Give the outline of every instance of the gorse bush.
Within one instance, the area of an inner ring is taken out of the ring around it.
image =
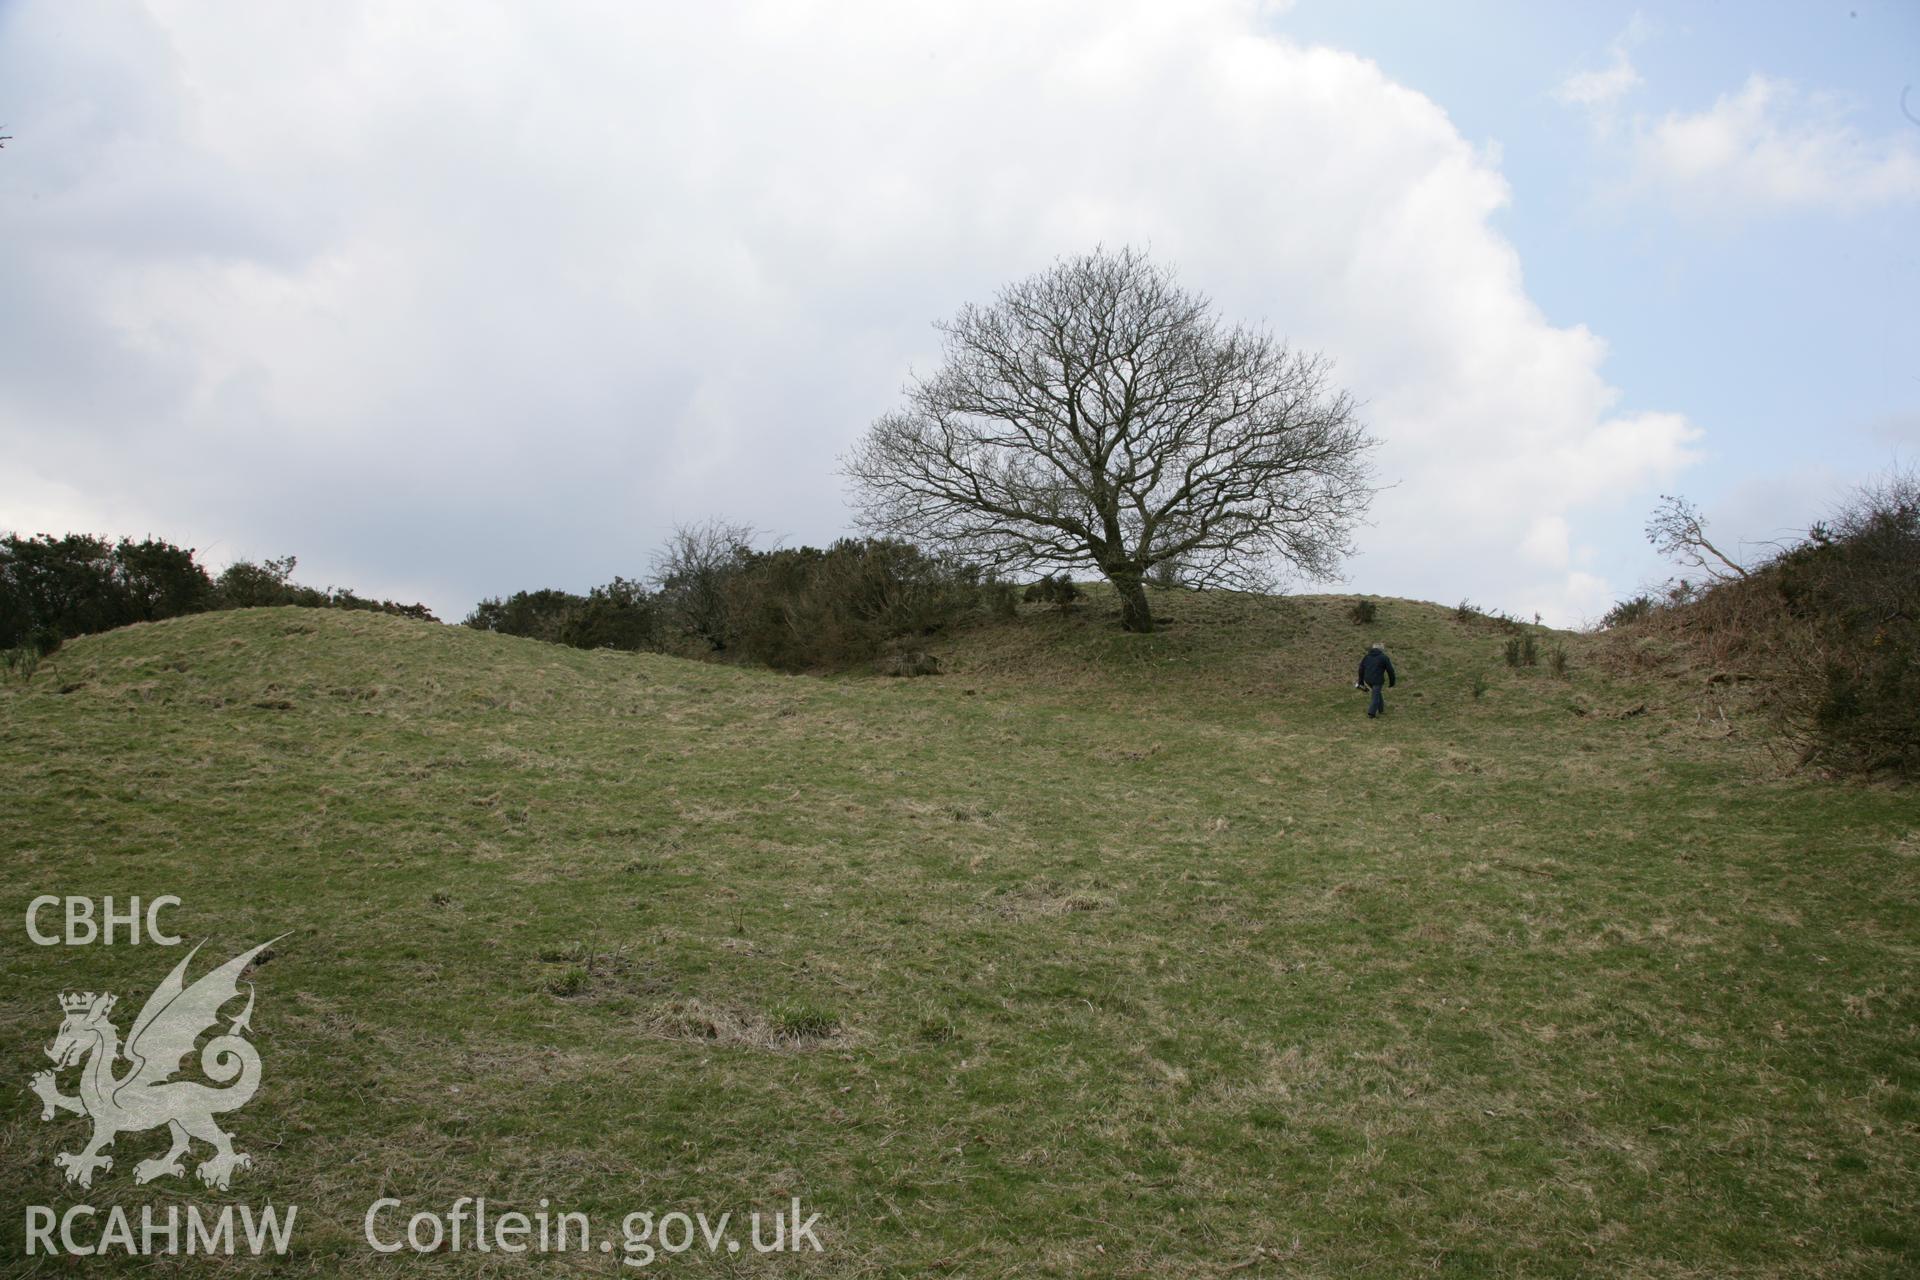
[[[588,598],[556,588],[516,592],[507,597],[482,600],[463,622],[470,628],[554,643],[566,643],[568,631],[577,613],[585,608]]]
[[[1776,728],[1797,750],[1802,762],[1839,771],[1920,776],[1920,476],[1899,470],[1855,492],[1828,521],[1817,524],[1803,538],[1738,576],[1702,583],[1678,582],[1631,627],[1683,639],[1691,653],[1723,675],[1755,681]]]
[[[1378,610],[1375,602],[1368,600],[1355,600],[1350,606],[1348,612],[1349,619],[1357,625],[1371,625],[1376,621]]]
[[[378,612],[420,621],[437,622],[438,620],[428,607],[421,603],[404,604],[393,600],[363,597],[345,588],[334,588],[325,593],[325,601],[314,607],[321,607],[352,611]]]
[[[290,581],[298,559],[291,555],[259,562],[239,561],[228,567],[216,581],[213,608],[288,606],[373,611],[425,621],[437,621],[424,604],[401,604],[395,601],[363,597],[345,588],[319,589]]]
[[[638,651],[656,647],[659,627],[658,602],[641,582],[616,576],[610,583],[593,588],[587,597],[573,608],[561,631],[561,642],[578,648]]]
[[[1643,593],[1617,603],[1602,617],[1601,626],[1606,629],[1628,625],[1645,619],[1651,615],[1657,605],[1650,595]]]
[[[214,587],[206,572],[194,562],[192,551],[149,538],[139,542],[124,538],[116,543],[90,535],[0,537],[0,648],[29,644],[47,653],[62,640],[131,624],[205,610],[214,604]]]
[[[63,640],[128,625],[219,609],[279,605],[375,610],[432,621],[426,606],[363,598],[347,590],[319,590],[290,582],[294,557],[233,564],[215,580],[194,560],[194,551],[154,539],[110,541],[88,534],[0,537],[0,647],[31,645],[44,655]]]
[[[788,671],[859,666],[900,648],[902,639],[928,635],[984,608],[1004,618],[1017,613],[1017,598],[1011,584],[898,541],[843,539],[829,546],[753,550],[748,527],[715,521],[678,528],[655,561],[653,587],[620,576],[586,595],[546,588],[481,601],[464,621],[469,627],[582,648],[645,649],[750,662]]]
[[[1909,473],[1863,490],[1830,522],[1813,527],[1805,541],[1780,555],[1767,569],[1793,634],[1777,646],[1782,677],[1776,705],[1784,726],[1800,742],[1805,760],[1832,767],[1920,774],[1920,482]]]
[[[1503,610],[1495,609],[1483,609],[1464,599],[1453,610],[1455,620],[1464,624],[1479,624],[1494,628],[1518,637],[1524,632],[1526,624]],[[1536,614],[1535,625],[1539,625],[1540,619]]]
[[[844,539],[823,550],[809,547],[750,553],[725,582],[727,641],[743,658],[783,670],[844,666],[872,660],[899,638],[929,635],[977,611],[983,599],[978,571],[896,540]]]
[[[291,574],[297,563],[296,557],[290,555],[279,558],[269,558],[260,562],[240,561],[228,567],[217,580],[216,588],[223,603],[230,607],[267,607],[289,605],[316,607],[326,604],[327,593],[290,582]]]
[[[616,576],[609,584],[593,588],[587,596],[552,588],[526,591],[481,601],[462,623],[471,628],[586,649],[637,651],[659,648],[659,600],[638,581]]]
[[[1017,618],[1020,597],[1013,584],[998,578],[988,578],[981,583],[980,596],[982,607],[993,617],[1004,620]]]
[[[1531,667],[1537,665],[1539,657],[1537,639],[1531,631],[1509,637],[1504,646],[1504,658],[1509,667]]]
[[[1085,591],[1064,574],[1057,576],[1048,574],[1026,587],[1022,598],[1029,603],[1038,602],[1051,603],[1063,609],[1085,598]]]

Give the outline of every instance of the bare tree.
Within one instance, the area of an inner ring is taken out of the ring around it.
[[[1723,553],[1707,536],[1705,522],[1694,505],[1682,496],[1663,495],[1644,531],[1650,543],[1662,554],[1680,565],[1701,570],[1714,582],[1748,577],[1750,571]]]
[[[1372,444],[1348,395],[1331,387],[1324,358],[1293,351],[1261,330],[1223,324],[1206,297],[1178,288],[1171,273],[1133,249],[1074,257],[1005,289],[991,306],[967,306],[940,328],[946,358],[937,373],[908,384],[905,408],[879,418],[843,465],[863,528],[880,535],[910,538],[999,572],[1093,567],[1115,585],[1126,629],[1148,632],[1154,625],[1142,581],[1158,566],[1175,563],[1186,586],[1260,587],[1282,563],[1310,576],[1327,576],[1348,550],[1350,529],[1372,498],[1365,456]]]
[[[652,581],[658,593],[663,619],[668,627],[717,651],[726,649],[729,632],[726,586],[729,575],[741,568],[749,558],[756,531],[749,526],[712,519],[700,523],[676,526],[665,547],[654,558]]]

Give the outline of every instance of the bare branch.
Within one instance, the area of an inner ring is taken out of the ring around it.
[[[728,575],[748,560],[758,531],[746,525],[712,519],[701,523],[677,526],[654,561],[651,580],[658,594],[663,619],[671,629],[716,651],[726,649],[729,637],[725,588]]]
[[[1748,577],[1750,571],[1724,554],[1706,535],[1705,522],[1694,505],[1682,496],[1663,495],[1646,527],[1646,535],[1650,543],[1663,555],[1679,564],[1700,570],[1716,581]]]

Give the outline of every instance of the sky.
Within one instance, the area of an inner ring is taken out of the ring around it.
[[[767,543],[822,543],[852,530],[838,459],[940,356],[934,322],[1057,260],[1104,244],[1141,246],[1221,310],[1329,357],[1375,436],[1381,489],[1338,583],[1293,585],[1482,605],[1577,625],[1666,574],[1641,530],[1661,493],[1693,497],[1719,539],[1755,554],[1818,518],[1855,485],[1920,453],[1920,4],[1573,5],[1096,0],[941,3],[370,3],[225,5],[0,1],[0,529],[162,537],[197,549],[206,564],[297,554],[300,581],[424,603],[456,621],[481,597],[642,576],[673,525],[715,517],[754,525]]]

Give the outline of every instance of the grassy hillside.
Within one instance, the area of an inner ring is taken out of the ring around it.
[[[66,1270],[20,1259],[23,1204],[297,1203],[295,1252],[258,1272],[329,1275],[368,1265],[360,1222],[380,1195],[441,1214],[461,1194],[529,1212],[540,1198],[613,1225],[631,1209],[748,1213],[800,1200],[820,1217],[821,1255],[660,1258],[662,1269],[765,1275],[1890,1275],[1920,1268],[1920,955],[1920,804],[1911,793],[1788,777],[1693,685],[1610,678],[1586,637],[1566,636],[1572,678],[1504,666],[1500,630],[1433,606],[1382,599],[1376,627],[1354,627],[1339,600],[1261,601],[1181,595],[1156,600],[1165,631],[1122,635],[1096,600],[1078,616],[1039,611],[935,644],[948,669],[937,679],[796,678],[659,657],[582,652],[372,615],[276,609],[191,617],[76,641],[0,696],[0,841],[9,871],[0,946],[0,1032],[15,1089],[0,1121],[0,1260],[27,1275]],[[229,1123],[255,1162],[225,1194],[175,1179],[136,1189],[130,1167],[165,1146],[157,1133],[124,1136],[91,1192],[65,1185],[52,1157],[83,1142],[79,1118],[46,1123],[26,1086],[59,1022],[61,987],[117,991],[120,1030],[181,952],[153,947],[35,948],[21,926],[34,894],[180,896],[170,922],[203,950],[195,972],[288,931],[255,977],[263,1088]],[[384,1260],[387,1270],[468,1275],[560,1274],[554,1260],[444,1253]],[[1386,640],[1403,672],[1384,721],[1368,722],[1351,670],[1372,637]],[[577,1256],[573,1270],[616,1275],[619,1253]],[[191,1274],[204,1260],[158,1260],[146,1274]]]

